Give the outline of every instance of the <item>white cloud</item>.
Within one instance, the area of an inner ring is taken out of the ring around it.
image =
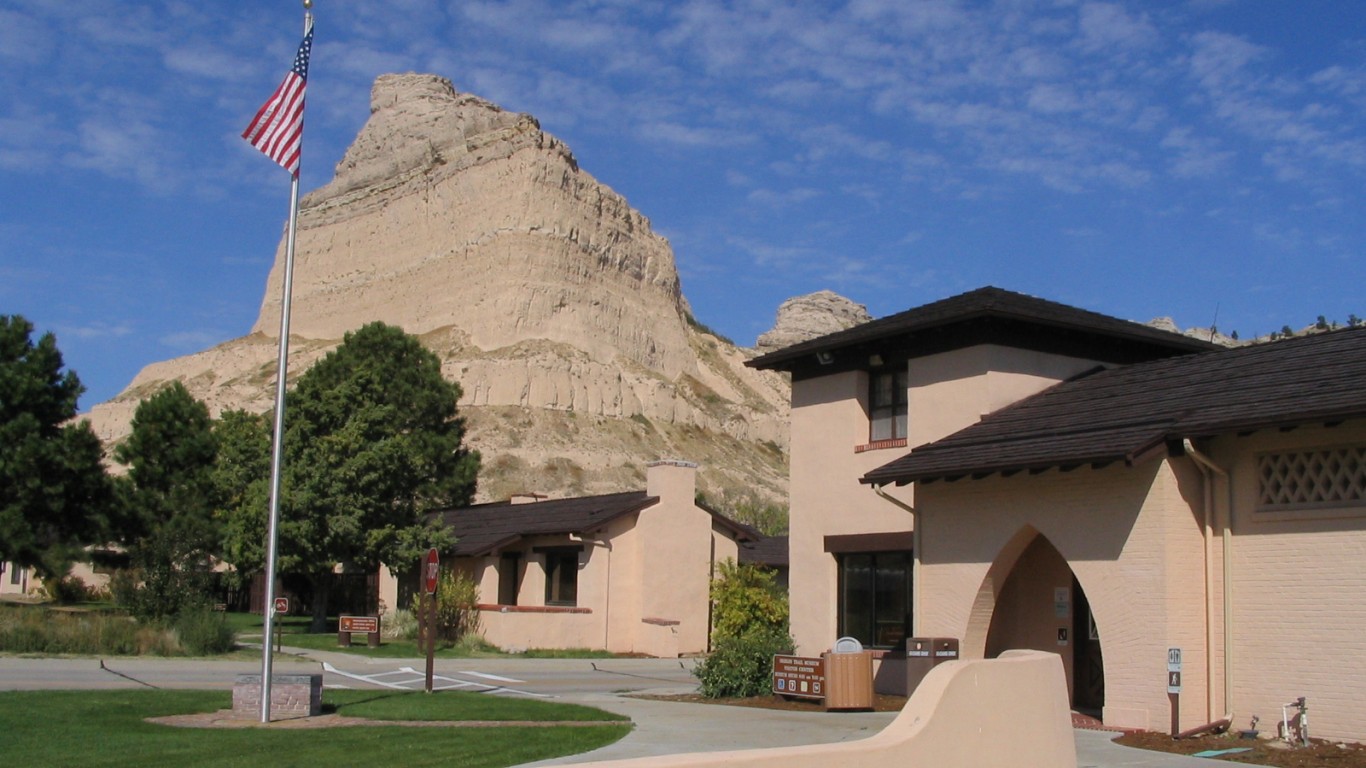
[[[130,323],[124,322],[112,324],[101,321],[97,321],[83,326],[74,326],[58,325],[57,330],[58,336],[69,337],[84,340],[125,337],[133,333],[133,329]]]
[[[1170,162],[1170,172],[1175,176],[1181,178],[1206,178],[1217,175],[1227,170],[1234,156],[1232,152],[1219,149],[1218,141],[1209,137],[1196,137],[1191,129],[1183,127],[1171,129],[1159,144],[1164,148],[1173,150],[1175,155]]]
[[[1091,53],[1102,52],[1113,55],[1119,50],[1135,50],[1151,47],[1158,39],[1158,32],[1144,15],[1130,16],[1121,5],[1094,2],[1084,4],[1079,11],[1078,26],[1083,50]]]

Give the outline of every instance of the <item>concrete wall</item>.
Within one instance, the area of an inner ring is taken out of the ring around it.
[[[940,665],[930,672],[894,721],[876,735],[860,741],[809,746],[664,756],[608,762],[582,763],[583,768],[610,766],[617,768],[699,768],[743,766],[747,768],[825,768],[856,765],[931,766],[938,768],[1075,768],[1077,760],[1061,666],[1057,655],[1017,650],[992,661],[959,661]]]

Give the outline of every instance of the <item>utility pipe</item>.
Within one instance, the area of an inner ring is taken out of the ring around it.
[[[919,637],[921,631],[919,614],[922,605],[921,598],[921,572],[922,530],[923,518],[914,507],[884,491],[881,485],[872,485],[873,490],[878,496],[912,515],[913,534],[912,611],[912,621],[911,636]]]
[[[1196,448],[1189,438],[1183,440],[1186,453],[1194,460],[1204,479],[1204,526],[1202,531],[1205,549],[1206,635],[1207,649],[1207,720],[1215,720],[1213,697],[1214,686],[1213,665],[1210,658],[1214,645],[1214,633],[1212,624],[1213,606],[1212,519],[1214,503],[1214,474],[1224,479],[1228,489],[1228,514],[1230,518],[1221,528],[1222,540],[1223,612],[1223,702],[1227,720],[1232,718],[1232,647],[1231,574],[1230,535],[1233,494],[1229,473]]]

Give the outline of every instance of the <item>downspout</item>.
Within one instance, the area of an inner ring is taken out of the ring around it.
[[[913,535],[912,604],[912,621],[911,636],[920,636],[921,579],[922,525],[923,521],[921,516],[914,507],[891,495],[884,491],[881,485],[872,485],[873,490],[878,496],[912,515]]]
[[[1212,520],[1215,494],[1213,474],[1223,478],[1228,488],[1227,514],[1231,517],[1221,528],[1223,593],[1222,599],[1223,627],[1223,701],[1226,718],[1232,720],[1232,622],[1231,601],[1232,597],[1231,574],[1232,569],[1230,552],[1233,491],[1228,472],[1217,465],[1207,456],[1198,450],[1190,439],[1184,439],[1184,450],[1195,462],[1205,480],[1203,534],[1205,549],[1205,567],[1207,670],[1207,720],[1213,722],[1216,718],[1212,693],[1214,689],[1214,669],[1210,659],[1215,642],[1212,622],[1213,606]]]
[[[570,534],[569,539],[593,546],[599,546],[605,548],[607,552],[606,585],[604,591],[604,650],[610,650],[610,613],[611,599],[610,595],[612,582],[611,578],[612,556],[613,549],[611,541],[607,539],[594,539],[582,534]]]

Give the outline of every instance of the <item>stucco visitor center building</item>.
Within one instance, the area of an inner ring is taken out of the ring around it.
[[[1306,696],[1315,736],[1366,741],[1366,328],[1349,328],[1232,348],[989,286],[757,357],[749,364],[792,376],[790,582],[793,632],[800,654],[817,655],[848,635],[892,661],[910,638],[955,638],[964,658],[993,657],[1010,648],[1033,648],[1062,655],[1072,707],[1095,714],[1107,725],[1162,730],[1170,727],[1172,649],[1180,654],[1180,727],[1189,728],[1229,716],[1240,730],[1256,715],[1265,731],[1281,719],[1282,705]]]

